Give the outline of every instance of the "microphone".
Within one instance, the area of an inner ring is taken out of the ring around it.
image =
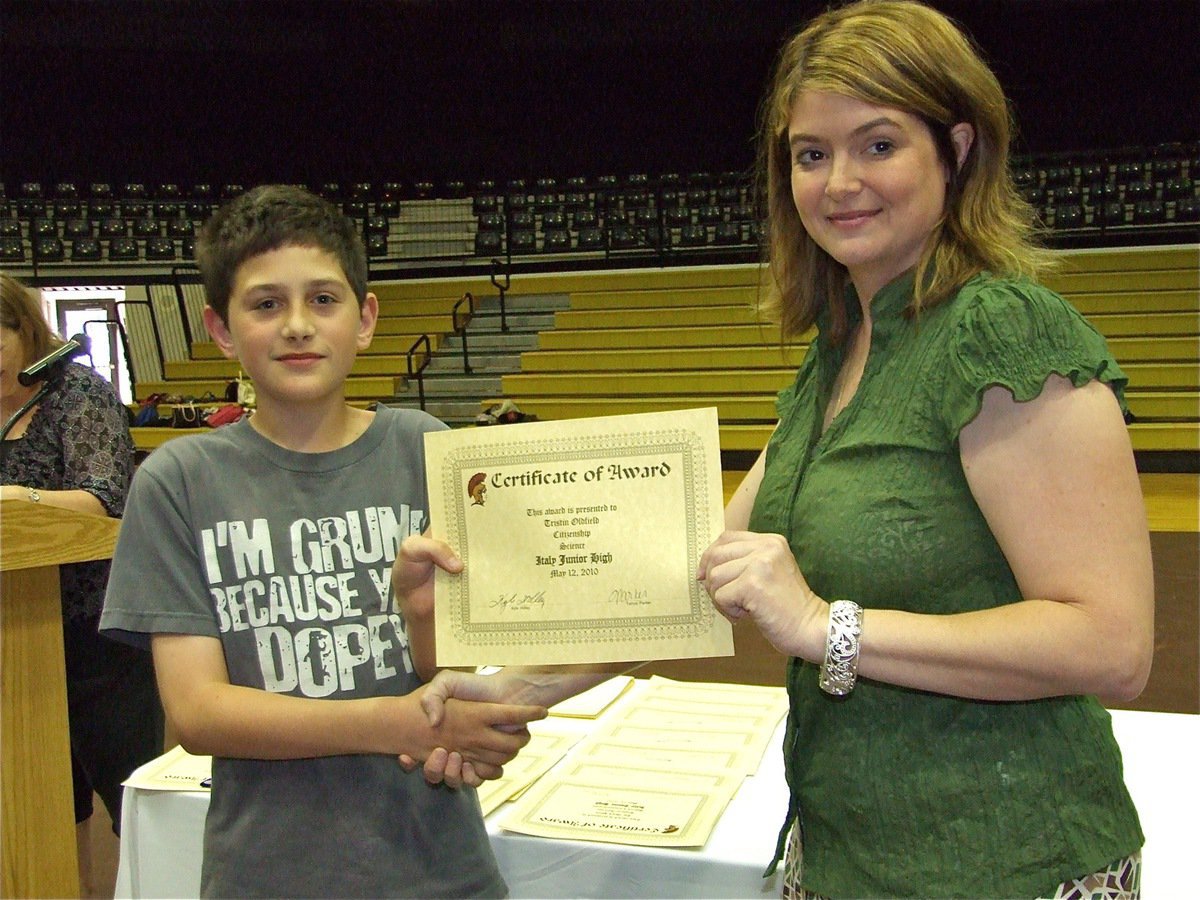
[[[33,364],[18,373],[17,378],[19,383],[24,386],[29,386],[50,376],[76,356],[90,354],[90,338],[81,333],[73,336],[60,346]]]

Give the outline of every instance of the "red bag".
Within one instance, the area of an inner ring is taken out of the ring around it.
[[[240,405],[234,404],[227,404],[216,409],[205,418],[205,423],[211,427],[218,427],[222,425],[230,424],[239,420],[244,416],[245,411]]]

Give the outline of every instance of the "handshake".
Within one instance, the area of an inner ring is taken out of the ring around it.
[[[545,718],[549,714],[545,705],[517,703],[524,696],[538,693],[538,684],[520,675],[506,673],[487,676],[452,670],[443,670],[418,691],[420,707],[427,718],[432,741],[422,763],[408,753],[399,755],[400,765],[408,772],[422,766],[426,782],[456,788],[466,785],[476,787],[484,781],[499,778],[503,773],[502,766],[513,759],[530,739],[527,723]]]

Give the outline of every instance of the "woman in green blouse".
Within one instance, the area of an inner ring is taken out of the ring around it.
[[[775,858],[786,852],[785,897],[1041,897],[1137,895],[1142,831],[1121,775],[1121,758],[1103,702],[1133,699],[1146,683],[1152,655],[1153,583],[1146,519],[1123,413],[1125,378],[1099,335],[1066,301],[1032,280],[1049,261],[1031,242],[1031,212],[1017,195],[1007,170],[1010,119],[1002,88],[961,32],[941,14],[915,3],[866,1],[818,16],[783,49],[765,110],[762,141],[775,312],[789,337],[816,326],[817,336],[792,386],[780,393],[778,429],[727,507],[727,530],[703,555],[698,573],[719,609],[734,622],[749,618],[790,662],[786,765],[792,800]]]

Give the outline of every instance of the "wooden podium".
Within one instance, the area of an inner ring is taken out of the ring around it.
[[[110,558],[119,528],[119,520],[11,499],[0,503],[0,769],[0,832],[2,836],[2,869],[0,873],[0,896],[7,898],[46,897],[79,897],[58,566],[62,564]]]

